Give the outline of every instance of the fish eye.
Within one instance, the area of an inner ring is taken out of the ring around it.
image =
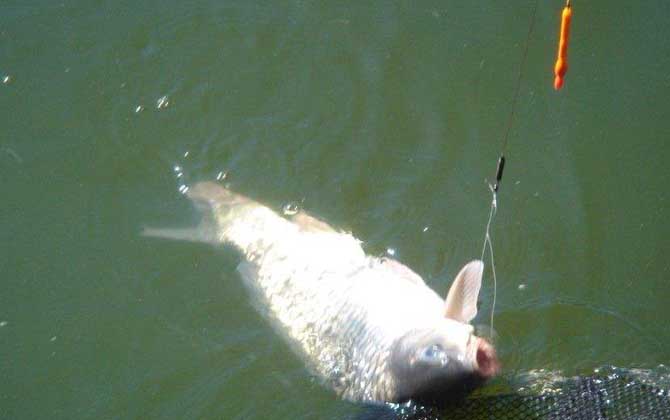
[[[444,349],[438,344],[432,344],[421,351],[416,360],[422,364],[430,366],[441,367],[445,366],[448,362],[448,357]]]
[[[442,347],[437,344],[433,344],[424,350],[424,356],[430,358],[435,357],[440,353],[438,352],[443,352]]]

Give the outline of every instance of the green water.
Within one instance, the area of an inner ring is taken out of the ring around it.
[[[534,2],[380,1],[363,2],[269,1],[4,1],[0,6],[0,256],[0,418],[339,418],[354,415],[361,408],[338,400],[306,373],[301,363],[254,310],[234,270],[237,262],[233,253],[193,244],[152,241],[139,237],[140,226],[191,223],[196,217],[178,187],[225,172],[232,187],[278,208],[294,201],[335,225],[355,232],[370,253],[382,254],[389,248],[442,294],[463,262],[479,257],[491,197],[484,179],[492,177],[510,107]],[[498,277],[496,327],[506,378],[538,368],[575,375],[605,364],[653,368],[670,360],[669,287],[670,75],[670,2],[575,2],[569,72],[562,92],[553,91],[551,75],[561,2],[540,2],[507,151],[508,162],[493,231]],[[487,271],[477,322],[486,324],[493,296],[491,278]]]

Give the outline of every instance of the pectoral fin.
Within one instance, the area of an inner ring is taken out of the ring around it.
[[[456,277],[450,289],[445,302],[445,316],[463,323],[468,323],[477,315],[477,300],[481,285],[483,270],[483,261],[476,260],[469,263],[463,267]]]
[[[416,285],[425,285],[424,280],[416,273],[410,269],[410,268],[395,260],[387,258],[382,258],[381,261],[382,266],[390,271],[395,275],[399,277],[407,280]]]

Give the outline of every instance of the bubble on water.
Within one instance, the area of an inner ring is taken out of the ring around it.
[[[183,173],[182,172],[178,172],[176,175],[177,178],[179,178],[183,177]]]
[[[190,152],[188,151],[186,151],[183,156],[185,158],[187,158],[189,156]]]
[[[226,173],[228,172],[221,171],[217,174],[216,179],[218,181],[220,181],[226,179],[228,174]]]
[[[6,321],[0,321],[0,327],[4,327],[8,325],[8,322]]]
[[[180,185],[179,188],[179,192],[183,194],[186,194],[188,192],[189,188],[188,186],[184,185]]]
[[[396,250],[392,248],[387,248],[386,253],[389,255],[394,256],[396,254]]]
[[[298,213],[300,209],[297,203],[291,202],[286,204],[285,204],[282,209],[282,213],[287,216],[292,216]]]
[[[169,106],[169,99],[167,95],[165,95],[163,96],[157,100],[156,105],[157,109],[163,109]]]
[[[52,336],[50,340],[51,342],[55,342],[57,340],[57,336]]]
[[[7,75],[5,75],[2,80],[3,84],[8,84],[11,80],[11,76]]]
[[[424,233],[428,231],[429,229],[429,227],[428,226],[424,226],[422,230],[423,233],[424,231]]]
[[[139,113],[140,112],[144,110],[142,109],[144,109],[142,105],[137,105],[135,109],[135,113]]]
[[[526,289],[527,285],[526,287],[526,284],[519,284],[518,286],[518,290],[522,291]]]
[[[173,168],[174,171],[177,172],[181,172],[182,170],[182,169],[179,165],[175,165]]]

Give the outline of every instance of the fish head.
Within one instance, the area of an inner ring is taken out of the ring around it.
[[[391,366],[396,386],[396,402],[412,400],[422,404],[438,406],[459,399],[497,374],[500,368],[494,348],[485,338],[475,336],[470,325],[454,322],[437,329],[414,330],[404,336],[396,342],[391,352]]]
[[[500,367],[494,347],[485,339],[475,335],[474,328],[470,323],[476,314],[476,303],[481,281],[483,265],[480,261],[473,261],[463,268],[453,283],[446,300],[444,315],[436,319],[428,325],[407,332],[394,343],[390,355],[390,364],[396,386],[396,401],[413,400],[422,404],[439,406],[462,397],[498,373]]]

